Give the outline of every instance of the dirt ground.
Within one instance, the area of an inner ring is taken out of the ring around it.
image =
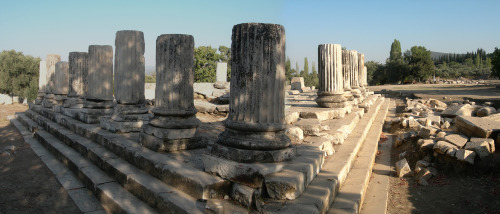
[[[453,214],[462,213],[500,213],[500,173],[490,171],[476,171],[475,169],[461,170],[456,171],[456,168],[445,164],[436,166],[439,172],[438,176],[431,178],[428,186],[419,186],[413,177],[398,178],[395,174],[391,176],[390,181],[388,208],[388,213],[393,214],[399,214],[410,213],[414,214],[435,213]],[[435,98],[449,103],[466,99],[482,102],[500,99],[500,89],[496,89],[494,85],[476,85],[472,86],[444,85],[406,85],[404,86],[390,86],[385,89],[396,91],[400,91],[410,96],[412,92],[416,92],[415,97],[424,98]],[[413,169],[416,161],[422,159],[424,155],[421,153],[417,153],[418,150],[414,144],[407,142],[400,147],[391,151],[391,163],[393,167],[399,159],[399,154],[405,151],[410,154],[405,157],[409,162],[411,168]],[[404,97],[399,97],[396,101],[399,105],[403,104]],[[380,86],[377,86],[379,91],[384,88]],[[453,98],[448,100],[442,99],[444,97]]]
[[[0,105],[0,199],[0,214],[21,213],[80,213],[79,209],[74,203],[65,190],[50,171],[38,157],[30,148],[29,144],[25,143],[23,138],[15,126],[11,124],[6,118],[8,115],[12,115],[16,112],[21,112],[27,110],[27,106],[18,104],[11,105]],[[15,146],[14,151],[4,152],[4,148],[10,146]]]

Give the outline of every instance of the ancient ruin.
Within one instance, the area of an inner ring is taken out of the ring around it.
[[[319,106],[329,108],[342,108],[347,106],[348,104],[344,95],[343,87],[344,80],[343,73],[342,54],[341,45],[337,44],[324,44],[318,46],[318,66],[319,80],[320,86],[318,92],[318,97],[316,100]]]
[[[112,116],[100,117],[100,122],[101,128],[106,129],[112,132],[136,132],[140,131],[142,126],[148,123],[151,115],[148,114],[148,110],[145,105],[145,67],[144,54],[145,48],[143,31],[136,31],[127,30],[116,32],[115,47],[114,95],[116,102]]]
[[[35,101],[35,104],[40,105],[45,95],[46,89],[45,89],[47,82],[46,72],[47,73],[46,61],[40,61],[39,70],[39,82],[38,86],[39,86],[37,97]]]
[[[59,112],[60,113],[63,106],[64,100],[67,99],[67,95],[69,90],[69,63],[67,62],[57,62],[55,67],[54,80],[54,87],[52,91],[54,95],[53,106],[55,112]]]
[[[54,76],[55,74],[55,67],[57,62],[61,61],[61,59],[60,55],[54,54],[48,54],[46,57],[46,75],[45,94],[44,99],[42,105],[46,108],[51,108],[53,107],[52,103],[54,98],[53,90],[55,82]]]
[[[192,139],[196,132],[196,128],[200,122],[196,117],[197,110],[194,106],[193,97],[194,69],[194,39],[192,35],[172,34],[165,34],[158,37],[156,43],[156,51],[157,83],[155,95],[155,106],[151,111],[154,115],[149,124],[143,124],[139,139],[140,144],[154,151],[173,151],[203,147],[204,145],[196,139]]]

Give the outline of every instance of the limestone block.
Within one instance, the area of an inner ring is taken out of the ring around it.
[[[433,150],[438,153],[441,154],[446,154],[448,150],[455,150],[459,148],[455,145],[445,141],[437,141],[434,145]]]
[[[494,140],[489,138],[474,138],[474,140],[471,139],[471,141],[467,143],[464,149],[473,151],[482,159],[483,159],[493,154],[495,150],[494,144]]]
[[[115,45],[114,83],[114,95],[118,104],[132,104],[143,103],[145,99],[145,86],[144,82],[145,78],[145,61],[144,56],[145,48],[144,35],[142,31],[125,30],[116,32]]]
[[[456,153],[455,156],[457,159],[458,160],[466,162],[472,165],[474,164],[474,160],[476,153],[473,151],[463,149],[459,149]]]
[[[330,127],[326,125],[322,125],[319,120],[313,119],[303,119],[298,121],[293,125],[302,129],[305,135],[321,136],[325,134],[321,133],[323,131],[331,130],[330,129]]]
[[[55,66],[54,84],[53,93],[53,94],[66,95],[68,94],[69,88],[69,63],[67,62],[57,62]]]
[[[428,181],[431,177],[432,179],[432,175],[431,173],[428,169],[424,168],[423,168],[416,174],[415,179],[418,181],[422,179],[426,181]]]
[[[490,138],[481,138],[471,137],[470,142],[474,143],[485,142],[486,140],[487,144],[488,142],[489,148],[488,150],[492,153],[496,152],[495,151],[495,144],[494,139]]]
[[[430,136],[435,134],[437,130],[436,128],[432,127],[425,126],[427,127],[422,127],[419,132],[418,135],[419,136],[425,139],[429,138]]]
[[[403,158],[403,159],[397,162],[396,163],[396,173],[399,178],[403,177],[410,174],[411,172],[410,166],[409,165],[406,159]]]
[[[232,200],[237,202],[246,207],[250,207],[252,204],[254,199],[252,199],[256,197],[258,198],[261,192],[257,189],[252,188],[248,186],[235,183],[232,186],[231,192],[230,196]]]
[[[446,141],[451,143],[455,145],[459,148],[463,148],[468,141],[468,137],[467,137],[463,135],[455,134],[452,134],[445,136]]]
[[[305,87],[304,82],[304,78],[302,77],[293,77],[291,81],[291,90],[296,90],[300,91]]]
[[[479,109],[476,114],[477,114],[478,117],[483,117],[488,116],[492,114],[495,114],[496,113],[496,109],[492,107],[483,107]]]
[[[430,139],[419,139],[418,142],[417,142],[420,149],[421,150],[423,151],[432,150],[434,146],[434,140]]]
[[[216,67],[216,81],[219,82],[227,82],[227,63],[223,62],[217,62]]]
[[[84,96],[86,99],[108,101],[113,101],[113,90],[112,86],[113,80],[113,51],[112,46],[106,45],[90,45],[88,52],[88,75],[86,81],[87,90],[85,92]]]
[[[447,108],[447,104],[439,100],[433,99],[429,99],[429,103],[431,107],[435,109],[436,108],[445,108],[445,109]]]
[[[188,129],[187,128],[183,129],[172,129],[160,128],[150,125],[144,125],[143,128],[144,133],[151,135],[152,135],[159,138],[171,140],[178,139],[192,138],[196,132],[196,128],[192,128]]]
[[[291,142],[297,141],[301,142],[304,138],[303,130],[298,127],[294,126],[290,127],[291,128],[286,129],[285,134],[293,141]]]
[[[500,122],[500,113],[494,113],[496,114],[492,114],[488,116],[482,117],[485,119],[493,120],[498,121]],[[499,112],[500,112],[500,108],[496,111]]]
[[[461,116],[455,118],[455,128],[460,132],[465,134],[470,137],[474,137],[487,138],[493,137],[500,133],[500,121],[497,121],[483,118],[475,117],[471,117]]]
[[[463,105],[458,105],[450,106],[447,108],[442,112],[441,113],[441,117],[447,117],[466,116],[472,116],[473,110],[474,112],[474,108],[472,105],[468,104],[461,104]]]

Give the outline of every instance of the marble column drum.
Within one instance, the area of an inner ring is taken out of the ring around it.
[[[125,30],[116,32],[115,45],[115,50],[114,91],[116,103],[114,107],[113,114],[109,117],[100,117],[100,124],[101,128],[114,132],[139,132],[144,124],[147,124],[152,115],[148,114],[148,110],[145,105],[145,63],[144,56],[145,48],[144,35],[142,31]]]
[[[350,55],[348,50],[342,50],[342,69],[344,92],[344,98],[345,96],[348,101],[353,101],[354,98],[351,92],[351,87],[350,82],[351,77],[350,62]]]
[[[37,97],[35,100],[35,104],[37,105],[41,105],[42,102],[45,95],[45,88],[47,83],[46,72],[47,74],[46,61],[40,61],[39,66],[39,79],[38,88],[39,86]]]
[[[316,102],[320,107],[331,108],[342,108],[347,106],[346,98],[343,96],[344,92],[342,69],[343,69],[342,60],[342,52],[341,45],[337,44],[322,44],[318,46],[318,63],[319,85],[318,96]]]
[[[86,87],[84,91],[84,99],[83,108],[80,109],[78,113],[78,119],[83,122],[88,123],[99,123],[99,118],[103,116],[110,115],[113,111],[113,91],[112,87],[113,81],[113,51],[112,46],[106,45],[90,45],[88,51],[88,73],[84,83]]]
[[[358,85],[361,92],[363,96],[365,95],[364,78],[364,58],[364,54],[360,53],[358,53]]]
[[[156,72],[155,106],[152,110],[154,116],[149,123],[142,126],[142,130],[139,136],[139,143],[144,146],[154,151],[165,152],[188,149],[193,149],[206,146],[202,141],[193,138],[200,123],[196,116],[197,111],[194,105],[194,92],[193,88],[194,80],[194,39],[192,35],[174,34],[165,34],[158,37],[156,43]]]
[[[349,50],[349,61],[350,79],[351,93],[353,94],[354,98],[358,99],[358,103],[360,103],[361,93],[359,85],[359,80],[358,63],[359,63],[358,59],[358,55],[357,51],[353,50]]]
[[[286,127],[285,118],[285,87],[285,31],[283,26],[274,24],[246,23],[234,26],[232,32],[231,59],[232,71],[230,87],[230,106],[228,117],[225,121],[225,131],[220,134],[217,143],[212,147],[211,154],[215,156],[234,161],[244,163],[267,162],[278,162],[285,161],[293,157],[295,153],[295,148],[291,146],[291,142],[284,132]]]
[[[60,61],[62,62],[57,62],[55,67],[54,84],[53,92],[54,96],[53,105],[53,110],[60,113],[65,99],[67,98],[67,96],[69,89],[69,64],[68,62],[64,62]]]
[[[52,108],[53,106],[54,95],[53,90],[55,82],[54,76],[55,74],[55,66],[57,62],[61,61],[61,59],[60,55],[56,54],[48,54],[46,57],[46,79],[47,83],[45,86],[45,94],[43,103],[43,107],[48,108]]]

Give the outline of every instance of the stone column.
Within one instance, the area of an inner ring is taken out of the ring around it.
[[[363,95],[365,94],[364,82],[364,54],[360,53],[358,53],[358,85],[360,90]]]
[[[99,118],[102,116],[111,114],[113,111],[113,91],[112,87],[113,81],[113,51],[112,46],[106,45],[90,45],[88,53],[88,73],[84,84],[86,87],[86,91],[84,88],[84,101],[83,108],[78,113],[78,119],[86,123],[99,123]]]
[[[45,88],[47,83],[46,72],[47,74],[46,61],[40,61],[39,68],[39,88],[37,97],[35,101],[36,106],[37,105],[41,105],[42,102],[45,95]]]
[[[286,127],[285,118],[285,71],[284,67],[285,61],[285,31],[283,26],[274,24],[246,23],[235,25],[232,32],[231,60],[232,70],[230,89],[230,107],[228,117],[225,121],[225,131],[221,133],[216,144],[212,147],[211,154],[226,159],[238,162],[252,163],[257,162],[275,162],[286,161],[295,155],[295,149],[291,146],[291,140],[283,133]]]
[[[342,50],[342,71],[343,75],[344,95],[348,101],[353,101],[353,97],[354,98],[351,92],[351,83],[350,85],[351,78],[350,51],[346,50]]]
[[[359,63],[357,51],[353,50],[349,50],[349,60],[350,78],[351,92],[354,97],[354,98],[358,98],[359,103],[361,102],[360,97],[361,99],[361,93],[359,85],[359,80],[358,63]]]
[[[364,66],[363,73],[363,87],[365,87],[365,90],[369,90],[367,88],[368,85],[367,80],[367,66]]]
[[[76,119],[79,109],[83,107],[84,99],[83,100],[84,92],[86,89],[86,80],[88,73],[88,54],[85,52],[69,52],[69,88],[67,97],[64,101],[63,107],[60,111],[65,115]]]
[[[54,97],[53,90],[55,82],[54,83],[55,67],[56,63],[60,61],[61,59],[60,55],[56,54],[48,54],[46,57],[46,79],[47,83],[45,86],[45,93],[46,93],[44,97],[43,106],[46,108],[52,108],[52,104]]]
[[[217,62],[216,71],[216,81],[219,82],[227,82],[227,63],[223,62]]]
[[[64,62],[60,61],[62,62],[57,62],[55,66],[54,85],[53,92],[54,96],[53,105],[53,110],[60,113],[61,112],[64,101],[67,97],[67,96],[69,89],[69,64],[68,62]]]
[[[156,77],[155,106],[152,111],[154,116],[149,123],[142,126],[142,130],[139,136],[139,143],[152,150],[160,152],[199,148],[206,145],[202,142],[193,138],[200,122],[195,115],[198,112],[194,106],[194,92],[193,88],[194,80],[194,39],[192,35],[172,34],[165,34],[158,37],[156,43]]]
[[[114,111],[111,117],[100,117],[100,124],[101,128],[106,129],[112,132],[140,132],[143,125],[148,123],[150,115],[145,105],[145,64],[144,55],[145,49],[144,34],[140,31],[125,30],[116,32],[115,45],[115,59],[114,88],[115,98],[117,103],[114,107]]]
[[[319,85],[318,96],[316,100],[317,104],[321,107],[330,108],[342,108],[347,105],[346,98],[342,95],[344,94],[343,87],[342,62],[342,52],[341,45],[337,44],[322,44],[318,46],[318,63]]]

